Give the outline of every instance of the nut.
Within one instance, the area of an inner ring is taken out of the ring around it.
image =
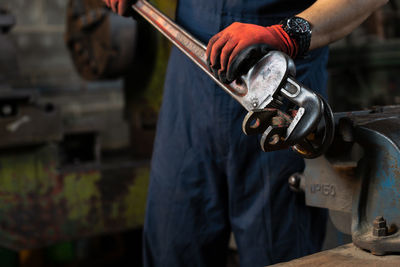
[[[388,231],[387,223],[383,216],[378,216],[373,222],[373,235],[378,237],[382,237],[387,235]]]
[[[388,225],[386,225],[386,221],[382,216],[378,216],[374,221],[373,224],[375,228],[384,228]]]

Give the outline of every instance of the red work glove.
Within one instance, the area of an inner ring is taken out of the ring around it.
[[[235,22],[211,38],[209,41],[206,52],[208,64],[210,69],[221,82],[228,84],[232,82],[240,76],[244,74],[259,60],[267,53],[271,50],[279,50],[289,55],[290,57],[295,58],[298,52],[298,44],[283,30],[282,25],[276,25],[265,27],[252,24],[247,24]]]
[[[122,16],[131,16],[133,13],[133,11],[131,7],[136,1],[137,0],[102,0],[108,7],[112,9],[113,12],[117,13]]]

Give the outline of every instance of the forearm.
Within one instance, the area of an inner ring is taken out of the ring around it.
[[[313,27],[312,37],[311,39],[310,50],[327,45],[346,36],[362,23],[371,13],[381,6],[388,2],[388,0],[317,0],[312,6],[296,16],[303,18],[310,22]]]

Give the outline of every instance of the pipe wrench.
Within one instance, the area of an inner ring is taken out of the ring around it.
[[[291,147],[305,158],[314,158],[324,153],[333,140],[334,122],[332,112],[327,102],[321,97],[295,80],[296,69],[293,60],[283,53],[276,51],[270,51],[245,74],[229,85],[221,83],[208,69],[206,58],[206,46],[197,40],[186,31],[146,1],[139,0],[131,7],[175,45],[206,73],[225,91],[241,104],[248,112],[243,121],[242,130],[246,135],[261,134],[261,148],[267,152]],[[325,125],[318,127],[325,120]]]

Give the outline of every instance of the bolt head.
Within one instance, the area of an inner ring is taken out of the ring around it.
[[[373,222],[373,235],[379,237],[386,236],[388,232],[387,223],[383,216],[377,216]]]
[[[387,222],[386,221],[382,216],[377,216],[373,223],[373,224],[375,228],[383,228],[387,226]]]
[[[293,186],[297,186],[299,184],[299,180],[297,176],[293,175],[289,178],[289,184]]]
[[[295,192],[299,192],[301,191],[300,187],[301,179],[299,175],[295,174],[294,174],[289,177],[288,182],[290,189]]]

